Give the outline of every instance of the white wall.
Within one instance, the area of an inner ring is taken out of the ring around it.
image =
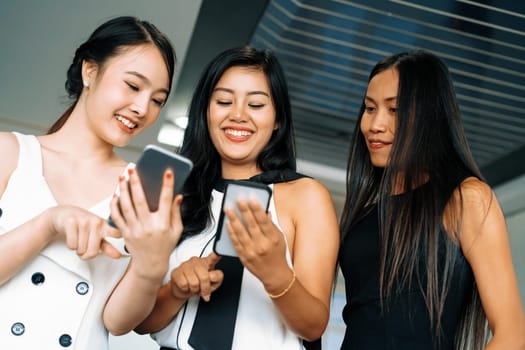
[[[521,298],[525,311],[525,211],[522,211],[507,218],[507,222],[511,243],[514,265],[518,279],[519,287],[520,285]],[[525,202],[525,195],[523,199]]]
[[[522,303],[525,310],[525,175],[523,175],[496,188],[495,192],[506,218],[513,258],[513,261],[517,276],[521,294]]]

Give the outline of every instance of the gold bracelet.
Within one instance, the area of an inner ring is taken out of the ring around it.
[[[293,276],[291,281],[287,287],[281,292],[277,294],[272,294],[268,292],[267,293],[270,298],[275,299],[282,297],[284,295],[290,290],[296,279],[296,275],[294,270],[292,269]]]

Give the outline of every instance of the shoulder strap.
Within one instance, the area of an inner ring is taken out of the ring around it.
[[[245,181],[250,181],[262,183],[268,185],[278,183],[287,182],[295,180],[302,178],[310,178],[312,177],[302,174],[298,173],[291,169],[282,169],[280,170],[272,170],[264,172],[244,180]],[[224,192],[226,185],[232,180],[222,179],[217,180],[216,184],[214,185],[214,189],[220,192]]]
[[[16,132],[13,132],[18,141],[19,145],[19,153],[17,169],[23,169],[27,171],[30,171],[34,174],[42,174],[42,160],[41,147],[39,142],[35,135],[27,135]]]
[[[307,177],[308,178],[312,177],[302,174],[298,173],[294,170],[290,169],[282,169],[280,170],[270,170],[254,176],[249,179],[249,180],[266,184],[271,184],[276,183],[287,182]]]

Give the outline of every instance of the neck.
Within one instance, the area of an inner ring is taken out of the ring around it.
[[[392,190],[392,194],[395,195],[401,194],[419,187],[429,181],[429,175],[427,174],[423,174],[420,179],[414,178],[412,179],[411,188],[407,189],[405,185],[405,177],[404,173],[398,173],[394,180],[393,179]]]
[[[227,165],[223,162],[221,171],[222,175],[222,178],[227,179],[236,180],[247,179],[258,174],[262,172],[257,166],[253,165],[248,166],[234,165]]]
[[[80,159],[84,161],[111,162],[121,160],[115,153],[112,145],[100,139],[90,132],[82,131],[77,128],[69,121],[59,130],[55,133],[39,137],[40,142],[43,147],[62,156]]]

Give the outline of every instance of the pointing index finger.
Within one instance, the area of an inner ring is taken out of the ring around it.
[[[215,266],[221,258],[222,257],[218,255],[214,252],[212,252],[205,258],[208,265],[208,269],[211,270],[215,269]]]

